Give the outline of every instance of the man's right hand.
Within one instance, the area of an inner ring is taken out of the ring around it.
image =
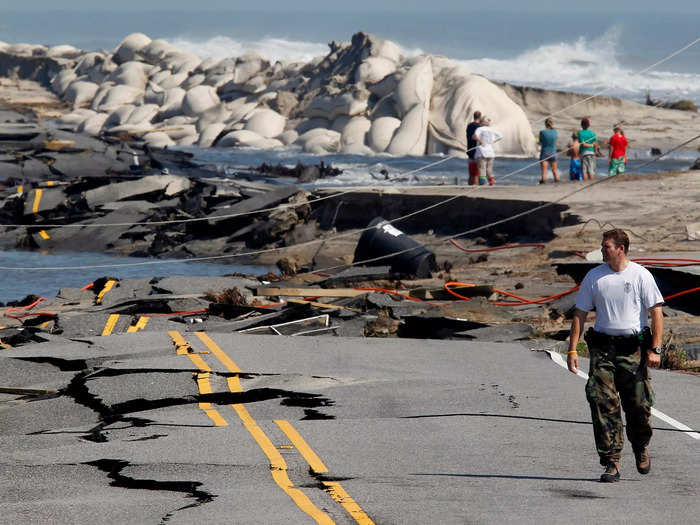
[[[575,353],[569,353],[567,357],[567,362],[569,371],[575,374],[578,373],[578,354],[574,352]]]

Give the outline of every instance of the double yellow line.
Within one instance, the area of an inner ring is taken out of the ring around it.
[[[296,504],[304,512],[314,519],[318,524],[329,525],[334,523],[330,516],[321,510],[299,489],[295,487],[288,475],[288,465],[271,440],[250,414],[242,403],[231,404],[231,406],[245,427],[268,458],[272,477],[275,482]],[[327,473],[328,469],[304,439],[287,420],[274,420],[276,424],[289,439],[307,462],[314,473]],[[199,354],[193,353],[191,348],[178,331],[168,331],[169,335],[175,344],[178,354],[187,355],[199,370],[198,383],[200,393],[211,393],[211,388],[208,381],[210,368]],[[322,483],[330,496],[337,502],[361,525],[374,525],[374,523],[338,482],[324,482]],[[241,370],[231,358],[204,332],[195,332],[196,336],[227,369],[237,375],[227,378],[227,385],[232,393],[243,392],[239,377]],[[210,403],[199,403],[201,407],[218,427],[227,424],[216,409],[211,408]],[[199,383],[202,372],[207,374],[206,383]],[[201,405],[210,405],[206,409]]]

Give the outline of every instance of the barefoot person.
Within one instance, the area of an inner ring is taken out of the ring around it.
[[[638,472],[645,475],[650,471],[651,463],[647,448],[652,435],[650,415],[654,399],[647,367],[658,367],[660,362],[663,326],[662,308],[663,298],[650,272],[627,258],[629,238],[623,230],[616,229],[604,232],[601,249],[604,263],[589,271],[580,286],[571,328],[568,356],[568,369],[575,374],[579,366],[577,345],[589,311],[596,310],[595,326],[586,332],[585,338],[590,354],[589,378],[585,390],[591,411],[596,448],[605,471],[600,478],[600,482],[614,482],[620,479],[620,462],[624,441],[620,402],[625,413],[628,438],[632,445]],[[648,313],[651,313],[651,331],[647,326]]]
[[[557,162],[557,152],[556,143],[558,136],[558,132],[554,129],[552,117],[545,119],[545,129],[539,132],[539,141],[541,148],[540,156],[541,174],[540,184],[546,183],[548,167],[550,165],[555,183],[559,181]]]
[[[482,116],[481,120],[482,126],[476,129],[473,136],[478,145],[476,151],[476,157],[478,162],[479,172],[479,184],[484,184],[487,177],[489,185],[493,186],[495,184],[494,171],[493,167],[495,155],[493,144],[504,137],[500,132],[491,126],[491,122],[488,117]]]
[[[578,140],[578,134],[574,132],[571,137],[571,142],[567,146],[570,159],[569,172],[570,180],[582,180],[581,162],[579,154],[580,147],[580,143]]]
[[[608,173],[610,176],[625,173],[626,161],[626,151],[628,144],[628,142],[621,127],[615,125],[614,134],[610,139],[609,144],[609,164]]]
[[[479,173],[478,164],[475,156],[477,143],[473,137],[475,132],[481,125],[481,111],[475,111],[473,115],[473,121],[466,127],[467,150],[469,173],[469,185],[475,185],[479,183]]]
[[[582,128],[578,133],[578,139],[580,143],[580,149],[582,172],[584,180],[593,180],[595,176],[596,160],[596,154],[598,150],[598,141],[595,132],[589,129],[590,123],[589,118],[582,118],[581,123]]]

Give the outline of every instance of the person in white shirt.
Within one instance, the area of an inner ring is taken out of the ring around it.
[[[493,149],[493,144],[504,137],[501,132],[492,127],[490,117],[482,116],[481,120],[482,126],[476,129],[473,136],[478,145],[476,150],[475,157],[477,160],[479,172],[479,184],[485,184],[487,177],[489,185],[493,186],[495,182],[493,167],[494,163],[495,153]]]
[[[622,229],[614,229],[604,233],[601,249],[605,263],[589,271],[582,282],[578,294],[570,334],[568,357],[568,369],[577,374],[579,365],[577,345],[589,311],[596,310],[595,326],[586,332],[585,337],[590,355],[589,379],[586,385],[586,395],[591,411],[595,441],[601,464],[606,468],[600,479],[601,482],[614,482],[620,479],[620,460],[624,442],[620,402],[625,413],[628,438],[632,445],[638,471],[644,475],[650,471],[651,463],[647,448],[652,435],[650,415],[654,400],[654,394],[650,384],[648,367],[659,367],[662,350],[663,318],[662,313],[663,298],[650,271],[627,258],[630,239]],[[651,312],[651,331],[646,325]]]

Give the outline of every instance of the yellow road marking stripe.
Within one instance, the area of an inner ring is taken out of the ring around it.
[[[149,320],[149,317],[141,316],[135,325],[128,326],[127,333],[132,333],[145,329],[146,326]]]
[[[168,335],[172,338],[176,346],[176,353],[179,355],[183,355],[188,354],[190,349],[191,349],[190,345],[186,342],[180,333],[176,331],[168,331]]]
[[[199,406],[212,420],[216,426],[227,426],[228,424],[226,420],[220,415],[216,409],[212,408],[212,404],[208,402],[200,402]],[[212,390],[211,385],[209,380],[210,374],[209,372],[201,372],[197,374],[197,383],[200,394],[211,394]]]
[[[39,233],[40,236],[45,240],[47,240],[51,238],[49,234],[44,230],[40,230]]]
[[[323,462],[311,448],[305,440],[287,420],[275,420],[274,421],[289,439],[296,448],[300,452],[311,468],[316,473],[327,473],[328,469]]]
[[[111,314],[108,319],[101,335],[106,336],[110,335],[114,329],[117,322],[118,322],[120,315],[118,314]]]
[[[229,357],[205,332],[198,332],[200,331],[194,333],[212,352],[227,369],[231,372],[241,372],[241,370]]]
[[[96,302],[99,304],[101,303],[105,294],[113,288],[117,281],[115,280],[108,280],[105,284],[105,285],[98,295]]]
[[[374,525],[373,521],[349,495],[338,482],[324,481],[323,484],[327,489],[326,490],[334,500],[341,504],[356,522],[361,525]]]
[[[287,473],[287,464],[273,443],[252,417],[243,404],[232,404],[231,406],[240,418],[244,426],[255,440],[267,457],[270,463],[271,474],[275,482],[295,503],[299,508],[320,524],[334,524],[333,520],[325,513],[316,507],[310,499],[300,490],[294,486]],[[240,372],[241,370],[215,342],[205,332],[194,332],[197,336],[212,352],[227,369],[232,372]],[[232,393],[242,393],[239,377],[235,376],[227,378],[227,383]]]
[[[42,189],[36,189],[35,192],[35,196],[32,209],[32,213],[37,213],[39,209],[39,206],[43,191]]]
[[[47,186],[52,187],[57,183],[54,181],[48,181],[46,182]]]
[[[242,404],[232,404],[232,408],[236,411],[244,426],[256,441],[267,457],[270,463],[271,474],[275,482],[295,503],[299,508],[311,517],[319,524],[330,525],[335,522],[325,513],[316,507],[310,499],[299,489],[294,486],[287,473],[287,465],[284,459],[265,433],[258,425]]]
[[[201,371],[197,373],[197,380],[198,390],[200,394],[208,394],[212,393],[211,385],[209,380],[211,369],[203,360],[199,355],[189,353],[190,346],[179,332],[175,331],[168,331],[168,334],[176,345],[178,355],[187,355],[196,367]],[[217,426],[227,426],[228,422],[220,414],[217,409],[212,408],[211,403],[205,402],[200,402],[199,406],[212,421]]]
[[[17,192],[18,194],[22,194],[24,189],[23,185],[19,185],[18,187],[17,185]]]

